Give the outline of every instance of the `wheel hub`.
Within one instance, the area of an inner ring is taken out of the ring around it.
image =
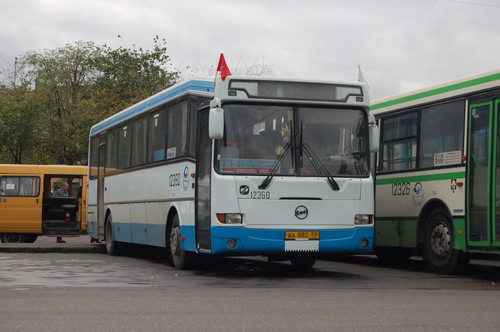
[[[442,258],[446,257],[448,253],[451,249],[451,237],[448,229],[444,224],[440,224],[435,227],[431,233],[430,240],[431,249],[436,256]]]
[[[173,227],[170,236],[170,249],[172,254],[175,255],[179,255],[180,252],[179,237],[180,236],[179,227]]]

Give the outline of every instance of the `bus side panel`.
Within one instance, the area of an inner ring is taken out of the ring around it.
[[[148,233],[153,230],[147,228],[148,226],[146,220],[146,203],[137,203],[133,204],[126,204],[130,213],[130,221],[132,233],[132,242],[138,244],[143,244],[147,245],[149,243],[148,238]],[[120,222],[127,218],[123,215],[120,215]],[[123,210],[126,211],[126,209]]]
[[[166,225],[169,208],[170,204],[163,202],[151,202],[146,204],[146,218],[148,233],[148,238],[149,244],[154,246],[165,247],[166,243]]]
[[[439,201],[457,221],[464,217],[465,211],[465,178],[464,167],[459,168],[445,169],[439,172],[434,171],[414,172],[411,176],[401,177],[401,174],[396,175],[378,175],[376,189],[376,214],[375,223],[376,245],[380,246],[399,247],[397,246],[417,248],[418,222],[425,224],[426,220],[419,220],[423,209],[430,201]]]
[[[466,251],[466,241],[467,243],[466,234],[466,228],[465,219],[463,218],[454,218],[453,220],[454,236],[454,249]]]
[[[162,165],[145,169],[106,177],[105,182],[104,201],[111,214],[115,232],[115,240],[123,242],[157,246],[166,247],[166,230],[169,213],[175,211],[179,214],[181,226],[186,225],[194,226],[194,195],[193,180],[190,175],[194,170],[193,162],[181,162],[174,164]],[[95,203],[97,209],[97,200]]]
[[[402,219],[398,220],[384,219],[376,219],[376,245],[380,246],[401,247],[406,247],[413,248],[417,247],[417,219]]]
[[[109,210],[111,214],[112,218],[113,230],[113,234],[116,241],[124,242],[129,243],[133,243],[132,238],[132,226],[130,222],[130,208],[129,204],[114,204],[109,206],[105,205],[105,210]]]
[[[41,233],[42,229],[41,216],[42,209],[41,208],[41,197],[2,197],[0,205],[0,233],[4,232],[15,233]]]
[[[5,196],[0,196],[0,233],[6,232],[11,233],[42,233],[42,224],[41,220],[42,216],[42,188],[39,187],[39,195],[36,197],[8,196],[8,191]],[[39,186],[43,183],[43,178],[40,178]],[[15,174],[15,176],[24,176],[19,174]],[[33,175],[25,175],[29,177]]]

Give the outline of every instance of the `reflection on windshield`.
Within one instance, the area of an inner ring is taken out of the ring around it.
[[[266,175],[271,172],[278,175],[326,176],[324,169],[320,170],[303,150],[303,146],[307,145],[331,176],[368,176],[368,165],[366,116],[362,110],[321,108],[296,108],[285,106],[233,105],[225,105],[225,137],[216,141],[217,164],[215,169],[224,174],[253,174]],[[291,142],[291,149],[284,155],[286,144]],[[279,167],[275,169],[277,159],[280,159]]]

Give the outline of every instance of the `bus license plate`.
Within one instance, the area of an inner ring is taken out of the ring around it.
[[[285,231],[285,240],[319,240],[320,236],[320,232],[318,231]]]

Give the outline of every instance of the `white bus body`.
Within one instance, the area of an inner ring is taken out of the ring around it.
[[[311,267],[319,253],[368,253],[372,250],[374,199],[373,181],[369,169],[370,135],[375,138],[378,130],[368,116],[368,96],[365,84],[353,84],[238,77],[229,77],[225,80],[217,79],[214,92],[213,81],[195,80],[174,86],[103,121],[91,128],[88,212],[88,230],[91,235],[106,241],[108,252],[115,255],[124,243],[143,244],[169,248],[172,261],[178,268],[188,268],[200,254],[225,255],[264,255],[278,259],[290,259],[297,267]],[[166,144],[160,143],[150,129],[166,118]],[[193,99],[206,102],[199,111]],[[177,129],[183,133],[180,141],[173,136]],[[175,113],[182,121],[177,122],[169,113]],[[125,151],[126,144],[132,147],[132,152]]]

